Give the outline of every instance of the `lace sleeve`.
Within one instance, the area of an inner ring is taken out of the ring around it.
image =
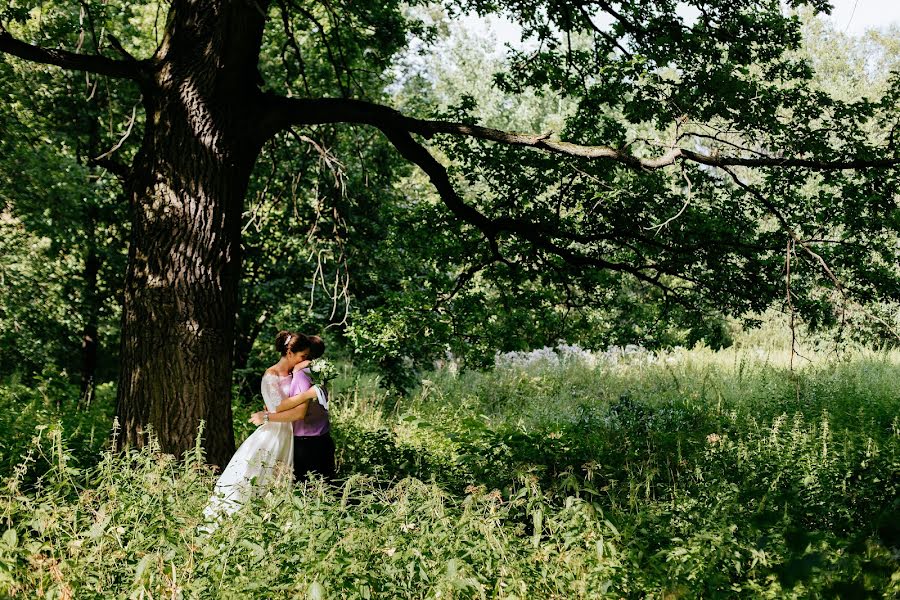
[[[266,405],[269,410],[275,410],[280,404],[283,399],[282,396],[277,378],[265,376],[262,380],[261,391]]]

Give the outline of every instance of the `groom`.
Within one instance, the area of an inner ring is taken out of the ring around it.
[[[328,412],[316,399],[317,395],[309,375],[299,364],[294,369],[290,393],[290,398],[300,395],[309,396],[312,401],[281,412],[268,413],[268,420],[278,422],[293,422],[293,466],[296,481],[304,481],[310,473],[318,473],[330,481],[335,477],[335,447],[330,432],[330,424]],[[308,344],[306,351],[306,359],[313,360],[322,356],[325,348],[324,341],[318,336],[307,336]],[[265,410],[252,414],[251,420],[257,424],[265,422]]]

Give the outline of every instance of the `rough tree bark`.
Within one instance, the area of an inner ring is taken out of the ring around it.
[[[153,60],[150,81],[143,83],[147,119],[143,140],[129,179],[132,216],[132,231],[125,287],[117,413],[122,427],[121,444],[140,445],[151,427],[165,451],[181,454],[194,444],[199,421],[206,420],[205,447],[208,462],[224,466],[234,449],[230,395],[232,354],[240,263],[240,225],[244,195],[262,142],[249,121],[258,75],[256,64],[264,21],[256,5],[202,1],[174,3],[162,45]]]

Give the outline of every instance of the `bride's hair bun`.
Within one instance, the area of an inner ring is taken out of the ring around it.
[[[288,339],[292,337],[291,332],[284,330],[278,332],[275,339],[275,349],[282,355],[286,354],[288,347],[287,345],[289,341],[294,341]]]
[[[309,347],[309,339],[304,334],[283,330],[278,332],[275,339],[275,348],[281,355],[285,355],[289,349],[294,352],[303,350]]]

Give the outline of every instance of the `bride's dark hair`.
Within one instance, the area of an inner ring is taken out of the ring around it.
[[[288,351],[297,352],[310,348],[310,339],[305,334],[284,330],[278,332],[275,339],[275,348],[283,357]]]

